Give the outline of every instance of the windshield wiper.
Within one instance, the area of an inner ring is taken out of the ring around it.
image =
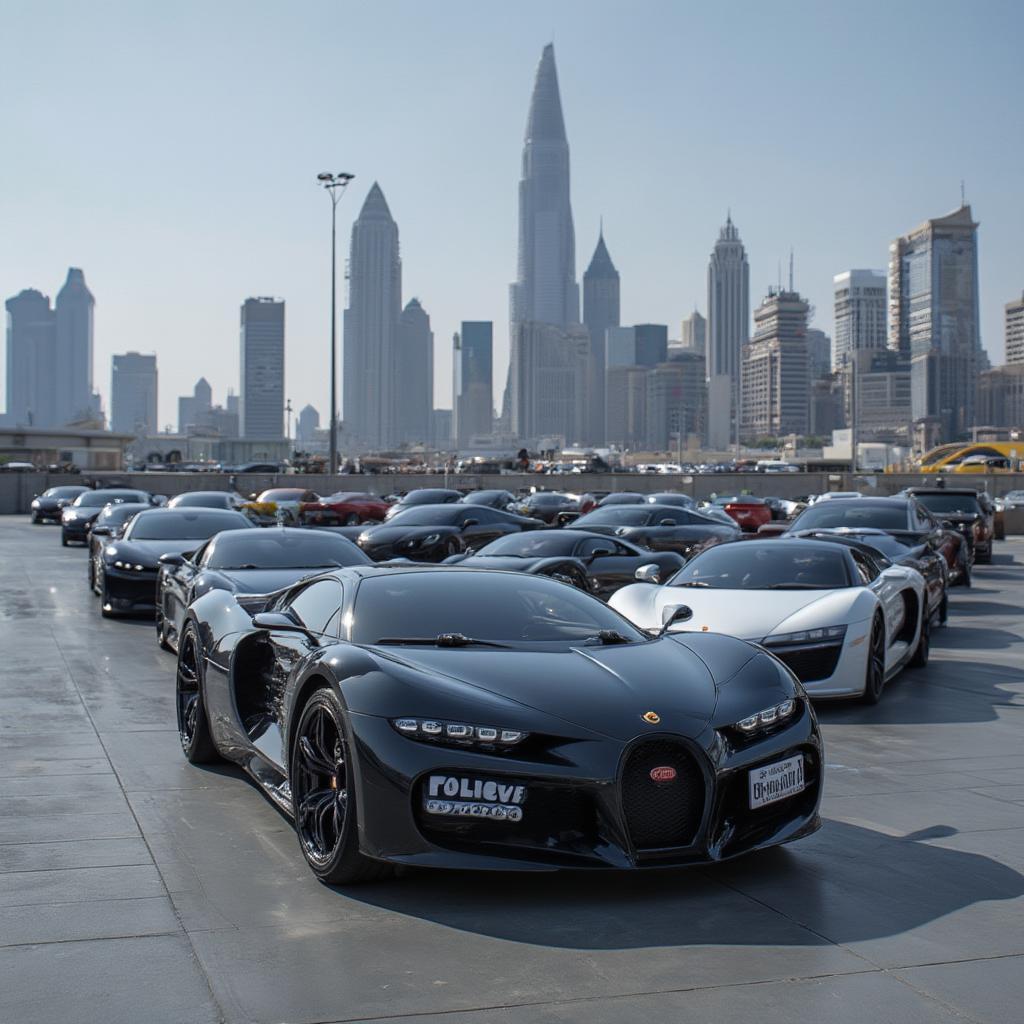
[[[459,633],[443,633],[433,637],[389,637],[381,638],[376,641],[376,645],[418,645],[444,647],[458,647],[483,646],[497,648],[510,648],[509,644],[475,638],[471,638]]]
[[[623,644],[634,642],[631,639],[616,631],[610,629],[600,630],[596,636],[587,637],[585,642],[597,641],[604,645]]]

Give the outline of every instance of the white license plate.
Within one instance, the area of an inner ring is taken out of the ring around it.
[[[757,768],[749,772],[749,803],[751,809],[759,808],[789,797],[803,791],[805,787],[803,755],[799,754],[784,760]]]

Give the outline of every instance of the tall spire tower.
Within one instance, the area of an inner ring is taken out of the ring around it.
[[[563,327],[579,322],[579,289],[575,276],[575,241],[570,199],[569,152],[564,123],[553,46],[549,43],[543,51],[536,75],[526,128],[519,188],[519,228],[517,281],[511,286],[511,320],[514,336],[516,324],[531,321]]]
[[[597,245],[590,263],[583,277],[583,319],[590,336],[589,388],[585,441],[600,446],[605,443],[605,417],[606,397],[605,372],[607,337],[608,328],[620,326],[620,279],[604,241],[602,224]]]

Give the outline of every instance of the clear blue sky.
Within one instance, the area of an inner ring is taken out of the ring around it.
[[[111,353],[133,349],[158,352],[161,424],[176,422],[176,398],[205,374],[218,401],[238,379],[238,307],[245,296],[272,294],[287,299],[287,393],[297,409],[309,401],[327,414],[329,204],[313,183],[318,170],[350,170],[358,176],[340,209],[341,256],[347,253],[348,229],[373,179],[379,180],[400,228],[405,299],[417,295],[431,315],[437,346],[436,403],[450,402],[450,336],[463,318],[495,320],[497,400],[507,359],[508,285],[515,275],[518,164],[533,74],[544,42],[554,39],[572,160],[572,191],[580,275],[590,258],[602,213],[609,249],[622,277],[622,322],[665,322],[677,338],[679,319],[696,306],[704,312],[706,261],[728,207],[748,248],[754,304],[795,249],[795,284],[817,307],[816,325],[832,333],[831,277],[849,267],[885,267],[890,239],[959,204],[961,178],[979,221],[983,341],[994,363],[1002,361],[1002,306],[1024,290],[1024,4],[1017,0],[860,2],[550,2],[482,3],[477,0],[287,4],[265,0],[139,2],[0,0],[0,291],[5,298],[30,285],[55,296],[69,265],[81,266],[96,297],[96,382],[108,402]]]

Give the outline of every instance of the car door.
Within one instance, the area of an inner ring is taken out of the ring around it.
[[[608,537],[593,536],[580,541],[575,548],[574,556],[581,559],[587,567],[587,571],[590,578],[593,592],[602,597],[607,597],[623,586],[634,581],[634,573],[640,562],[639,556],[620,542]]]
[[[887,646],[890,647],[903,624],[904,616],[904,605],[902,596],[903,584],[903,570],[895,568],[886,559],[883,563],[877,562],[859,550],[851,549],[850,553],[856,568],[859,582],[873,591],[879,597],[886,628]]]
[[[466,546],[478,550],[491,541],[507,534],[519,532],[519,528],[511,518],[506,519],[500,512],[483,506],[468,507],[459,520],[460,535]]]

